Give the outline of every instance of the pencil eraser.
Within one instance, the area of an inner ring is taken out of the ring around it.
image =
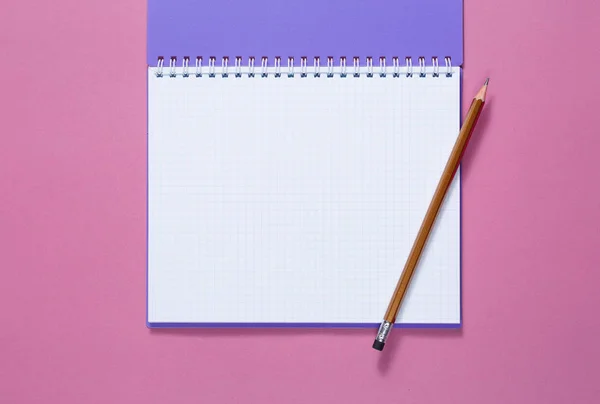
[[[380,341],[376,339],[374,342],[372,347],[377,350],[380,351],[382,351],[385,345],[385,343]]]

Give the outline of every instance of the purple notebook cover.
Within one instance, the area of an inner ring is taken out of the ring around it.
[[[147,62],[149,66],[155,66],[159,57],[177,57],[178,63],[187,55],[193,60],[199,56],[205,60],[214,55],[219,64],[222,57],[234,58],[240,55],[245,62],[253,55],[258,61],[263,56],[268,56],[270,66],[277,55],[284,61],[289,57],[299,60],[305,55],[310,62],[314,56],[324,61],[330,55],[336,62],[343,56],[350,58],[357,56],[363,61],[369,55],[376,61],[385,56],[389,64],[395,55],[402,64],[406,57],[411,57],[414,65],[421,56],[430,65],[432,57],[437,57],[442,66],[445,57],[451,57],[453,67],[463,64],[463,0],[402,0],[392,1],[370,0],[307,0],[300,2],[288,2],[279,0],[238,1],[226,0],[207,2],[188,0],[148,0],[148,17]]]
[[[461,66],[463,62],[463,0],[404,0],[392,1],[370,0],[308,0],[293,3],[277,0],[239,1],[225,0],[209,3],[190,0],[148,0],[147,65],[156,67],[159,57],[163,57],[168,65],[168,58],[175,57],[179,63],[186,55],[192,59],[200,56],[205,60],[214,55],[218,64],[223,57],[234,58],[240,56],[244,62],[253,56],[260,64],[260,57],[267,56],[271,67],[275,57],[282,57],[282,66],[289,56],[297,60],[304,56],[310,61],[317,56],[322,62],[332,56],[337,64],[342,56],[348,58],[359,57],[362,65],[366,57],[372,56],[374,63],[384,56],[389,64],[393,57],[398,57],[401,65],[408,56],[416,65],[419,57],[425,57],[425,64],[430,64],[433,57],[437,57],[440,65],[444,65],[444,58],[450,57],[453,66]],[[273,323],[264,324],[232,323],[146,323],[150,327],[377,327],[380,323],[366,324],[307,324]],[[460,327],[463,320],[458,324],[396,324],[395,327],[449,328]]]

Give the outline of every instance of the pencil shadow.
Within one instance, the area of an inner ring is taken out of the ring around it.
[[[475,161],[478,155],[478,150],[484,139],[486,130],[489,126],[492,118],[493,104],[493,96],[487,96],[484,109],[481,113],[479,120],[475,128],[474,128],[472,136],[461,162],[461,175],[463,178],[467,178],[469,174],[469,168]]]
[[[384,375],[388,374],[393,365],[396,361],[398,354],[401,350],[403,341],[411,338],[444,340],[449,339],[461,338],[463,334],[462,328],[456,329],[404,329],[400,328],[391,333],[386,343],[386,345],[379,358],[377,366],[380,374]],[[432,341],[432,343],[437,343],[440,341]]]
[[[213,338],[246,337],[301,336],[313,335],[318,336],[331,336],[342,337],[350,335],[366,335],[370,344],[377,330],[376,326],[372,328],[328,328],[296,327],[241,327],[201,327],[179,328],[147,328],[150,335],[157,336],[191,338]],[[391,333],[384,350],[378,353],[379,357],[377,363],[379,373],[383,375],[387,374],[395,362],[404,340],[413,338],[424,339],[436,339],[461,338],[463,333],[462,328],[456,329],[411,329],[399,328]],[[463,179],[469,173],[468,169],[477,156],[477,151],[483,140],[483,135],[491,121],[491,111],[493,107],[492,97],[487,96],[485,109],[482,113],[461,163]]]

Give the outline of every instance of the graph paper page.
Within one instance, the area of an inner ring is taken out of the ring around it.
[[[234,77],[156,76],[151,68],[148,77],[148,323],[153,324],[249,323],[254,324],[380,324],[460,128],[460,73],[455,67],[453,76],[373,77],[292,77]],[[400,324],[460,324],[460,212],[459,171],[448,193],[397,319]]]

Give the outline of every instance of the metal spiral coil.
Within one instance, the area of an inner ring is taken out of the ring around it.
[[[373,67],[373,57],[366,57],[366,63],[361,66],[360,57],[354,56],[350,68],[345,56],[340,57],[337,67],[334,61],[334,57],[328,56],[325,66],[322,70],[320,57],[314,57],[312,66],[308,66],[306,55],[300,58],[300,67],[299,74],[295,69],[293,57],[287,57],[287,67],[281,68],[281,57],[275,56],[273,65],[269,66],[268,57],[262,56],[260,66],[255,66],[255,57],[249,57],[246,64],[242,63],[242,57],[236,55],[233,67],[233,76],[237,78],[244,76],[265,78],[271,75],[275,77],[294,77],[298,74],[302,78],[310,76],[320,77],[323,72],[327,78],[337,75],[343,78],[350,76],[355,77],[373,77],[377,75],[384,77],[390,74],[394,77],[425,77],[429,75],[433,77],[447,76],[452,78],[452,65],[450,56],[444,57],[445,66],[440,69],[438,57],[432,57],[430,68],[427,68],[424,57],[418,57],[418,72],[413,72],[412,57],[406,57],[401,67],[398,57],[392,57],[392,64],[388,66],[385,57],[379,57],[379,67]],[[205,67],[202,56],[196,57],[195,64],[190,72],[190,57],[185,55],[179,67],[177,63],[177,57],[169,57],[168,72],[165,72],[164,57],[159,57],[155,71],[156,77],[175,77],[179,76],[186,77],[229,77],[230,69],[229,57],[222,57],[220,67],[216,67],[216,57],[210,56]]]

